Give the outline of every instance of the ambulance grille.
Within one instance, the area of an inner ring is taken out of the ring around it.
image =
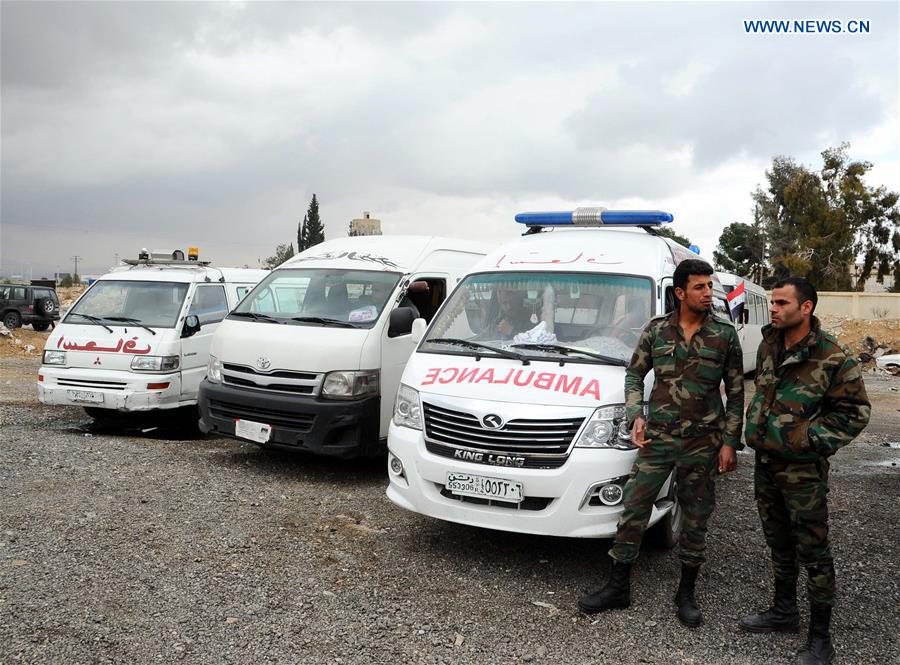
[[[87,388],[111,390],[125,390],[127,386],[126,382],[95,380],[91,379],[87,380],[68,378],[59,378],[56,385],[67,387],[79,388],[83,389]]]
[[[227,384],[260,390],[307,395],[316,395],[323,375],[315,373],[290,371],[286,370],[274,370],[270,372],[260,372],[247,366],[225,363],[222,369],[223,382]]]
[[[583,424],[584,417],[560,419],[512,419],[498,429],[484,428],[478,417],[472,414],[436,406],[423,402],[426,446],[429,451],[440,456],[460,458],[458,451],[480,452],[485,454],[482,460],[461,458],[490,465],[489,455],[497,456],[524,457],[523,468],[558,468],[564,463],[575,436]]]

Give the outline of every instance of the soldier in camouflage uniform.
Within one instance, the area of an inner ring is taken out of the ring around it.
[[[632,427],[632,441],[640,449],[624,491],[624,510],[619,521],[614,545],[609,553],[613,561],[611,577],[605,588],[579,599],[579,607],[588,614],[630,606],[630,572],[657,497],[673,469],[683,521],[679,546],[683,572],[675,599],[681,623],[693,628],[703,621],[693,593],[699,568],[704,562],[706,526],[715,504],[715,474],[732,471],[736,466],[736,450],[742,447],[743,376],[742,353],[736,330],[729,321],[717,318],[711,311],[713,269],[702,260],[685,260],[677,266],[673,280],[679,307],[672,314],[652,319],[643,332],[625,375],[626,415]],[[644,376],[652,369],[655,375],[646,423],[643,417]],[[723,406],[719,387],[724,378],[727,406]]]
[[[807,588],[811,611],[807,646],[798,653],[798,663],[805,665],[831,664],[834,654],[830,638],[830,623],[835,591],[835,572],[828,539],[828,458],[862,431],[870,417],[870,407],[859,367],[846,347],[839,344],[833,336],[822,331],[813,313],[817,299],[816,291],[806,279],[790,278],[777,283],[772,292],[771,325],[765,327],[757,356],[756,392],[747,410],[746,442],[756,451],[755,495],[766,539],[771,551],[775,581],[774,605],[765,612],[740,619],[740,627],[751,632],[797,631],[800,622],[796,596],[799,562],[808,570]]]

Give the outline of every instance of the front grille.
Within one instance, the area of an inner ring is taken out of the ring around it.
[[[493,499],[456,495],[439,485],[441,488],[440,493],[443,497],[460,501],[460,502],[491,506],[502,507],[520,510],[537,511],[544,510],[551,502],[553,498],[545,497],[524,497],[521,503],[507,502]]]
[[[316,395],[320,384],[321,374],[283,370],[274,370],[270,372],[261,372],[247,366],[225,363],[222,369],[223,383],[254,389],[305,395]]]
[[[251,407],[241,404],[216,400],[209,400],[210,413],[215,417],[232,420],[241,419],[253,421],[303,432],[311,431],[315,421],[315,415],[292,412],[268,408]]]
[[[127,386],[127,382],[122,382],[95,380],[85,380],[69,378],[58,378],[57,385],[66,387],[81,388],[90,388],[112,390],[124,390]]]
[[[512,419],[498,429],[488,429],[483,427],[477,416],[423,402],[426,445],[427,449],[434,454],[452,458],[459,449],[525,458],[522,466],[526,468],[558,468],[565,462],[570,445],[584,421],[583,417],[559,419]]]

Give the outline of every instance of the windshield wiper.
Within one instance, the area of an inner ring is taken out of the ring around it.
[[[559,353],[566,356],[574,354],[579,354],[602,361],[608,364],[617,365],[625,367],[629,366],[629,361],[619,358],[612,357],[573,347],[551,344],[524,343],[511,345],[515,348],[518,348]]]
[[[268,315],[256,312],[235,312],[228,313],[228,317],[240,317],[251,318],[255,320],[260,320],[282,324],[284,321],[270,316]]]
[[[98,317],[77,312],[70,312],[68,316],[80,316],[96,324],[100,325],[105,328],[111,333],[114,333],[113,329],[102,322],[103,317]]]
[[[349,328],[357,328],[358,326],[352,323],[335,319],[323,317],[305,316],[300,317],[292,317],[290,320],[301,322],[319,323],[319,324],[327,326],[335,326]]]
[[[473,350],[482,349],[490,351],[504,357],[521,361],[525,366],[531,363],[525,355],[504,349],[488,345],[459,338],[434,338],[434,339],[425,340],[430,343],[440,343],[465,347]],[[480,359],[481,355],[476,353],[476,361]]]
[[[155,331],[143,323],[138,319],[127,317],[101,317],[106,321],[130,323],[137,325],[149,331],[151,334],[156,335]]]

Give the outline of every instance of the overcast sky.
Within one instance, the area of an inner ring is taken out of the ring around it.
[[[71,270],[77,254],[81,274],[103,274],[117,255],[135,257],[138,249],[200,246],[203,257],[222,265],[256,265],[280,243],[295,241],[297,224],[316,192],[328,238],[345,235],[349,220],[369,210],[388,234],[419,233],[499,240],[514,237],[516,211],[571,208],[580,205],[665,209],[675,214],[674,230],[693,239],[709,258],[726,223],[751,220],[750,194],[777,153],[818,168],[820,150],[850,140],[852,156],[875,162],[870,182],[900,189],[900,144],[898,3],[651,3],[503,4],[4,2],[0,4],[2,35],[2,147],[0,221],[0,273],[33,276]],[[868,20],[869,34],[746,34],[744,19]]]

